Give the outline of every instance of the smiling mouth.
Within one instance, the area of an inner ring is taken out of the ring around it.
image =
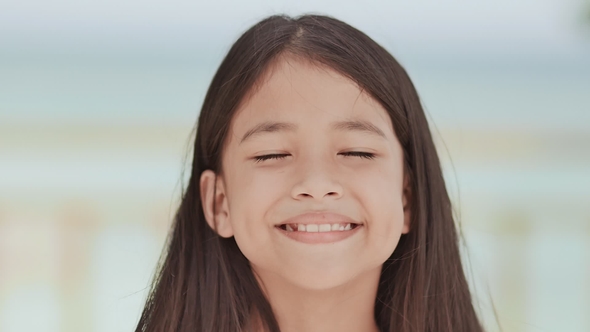
[[[333,224],[283,224],[276,227],[288,232],[303,232],[312,233],[331,232],[350,231],[361,225],[354,223],[335,223]]]

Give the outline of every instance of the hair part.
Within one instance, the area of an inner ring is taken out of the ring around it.
[[[248,262],[233,238],[222,238],[206,223],[201,202],[199,180],[202,172],[209,169],[220,175],[223,171],[222,157],[231,123],[235,113],[262,84],[277,62],[284,56],[291,56],[331,68],[354,82],[384,108],[390,116],[394,131],[404,151],[404,171],[409,180],[411,195],[409,202],[411,213],[410,231],[402,236],[392,255],[383,265],[374,308],[376,322],[382,332],[437,331],[474,332],[483,330],[474,309],[459,254],[459,239],[439,160],[419,97],[405,70],[386,50],[361,31],[332,17],[319,15],[304,15],[293,18],[285,15],[273,15],[262,20],[243,33],[232,46],[214,76],[205,97],[196,127],[191,175],[178,209],[136,331],[153,332],[213,331],[218,332],[255,331],[252,324],[257,320],[265,332],[280,332],[279,326],[272,309]]]

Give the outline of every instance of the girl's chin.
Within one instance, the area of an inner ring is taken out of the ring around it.
[[[299,291],[318,291],[316,292],[335,290],[341,291],[347,289],[352,289],[351,285],[367,284],[371,279],[377,284],[380,273],[380,267],[375,270],[375,275],[368,275],[362,272],[343,267],[326,267],[322,269],[309,267],[297,266],[298,267],[286,268],[276,273],[281,276],[279,283],[284,283],[286,288],[293,289]]]

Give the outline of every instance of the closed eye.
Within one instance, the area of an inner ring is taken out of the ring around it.
[[[363,152],[351,151],[353,152],[346,152],[341,154],[349,156],[355,156],[367,159],[373,159],[375,158],[375,154],[371,153]]]
[[[340,154],[342,155],[349,156],[354,156],[366,159],[374,159],[376,155],[372,153],[353,151],[349,152],[345,152]],[[282,159],[287,156],[289,156],[289,154],[268,154],[270,155],[265,155],[254,157],[254,158],[256,162],[260,162],[271,159]]]
[[[254,157],[255,161],[258,162],[259,162],[271,159],[281,159],[289,155],[287,154],[268,154],[270,155],[265,155]]]

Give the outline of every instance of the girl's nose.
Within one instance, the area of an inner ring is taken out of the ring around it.
[[[338,175],[332,167],[326,163],[316,161],[299,168],[297,176],[299,180],[292,188],[292,197],[296,199],[301,199],[305,197],[315,198],[317,200],[322,200],[325,196],[329,196],[335,199],[342,197],[343,189],[338,177]]]

